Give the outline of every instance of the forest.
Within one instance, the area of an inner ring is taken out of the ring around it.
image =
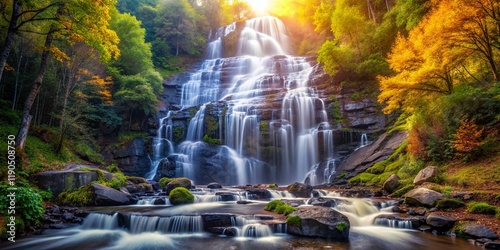
[[[30,184],[31,176],[42,171],[59,169],[67,163],[109,164],[101,153],[105,147],[118,146],[136,136],[148,136],[147,124],[155,123],[164,81],[176,74],[184,72],[204,58],[209,35],[219,27],[265,14],[275,16],[287,24],[293,41],[294,54],[315,57],[329,76],[341,78],[351,84],[360,84],[359,88],[376,89],[362,94],[377,99],[381,109],[391,120],[388,130],[408,131],[408,138],[397,161],[400,167],[409,169],[431,164],[446,166],[455,164],[473,166],[473,170],[445,181],[466,188],[475,187],[464,179],[472,172],[480,172],[485,158],[490,166],[491,190],[498,190],[500,153],[500,3],[495,0],[279,0],[272,1],[230,0],[8,0],[0,2],[0,107],[0,136],[3,143],[0,175],[2,188],[7,187],[7,155],[6,140],[11,135],[15,136],[17,185],[25,187],[26,193],[18,199],[34,200],[51,199],[49,192],[38,190]],[[36,223],[43,209],[32,210],[26,202],[26,227]],[[361,182],[369,182],[374,176],[366,173]],[[1,213],[7,210],[0,205]]]

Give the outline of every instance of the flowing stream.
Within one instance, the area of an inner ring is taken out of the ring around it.
[[[68,229],[47,231],[42,235],[36,235],[21,239],[14,243],[0,243],[0,249],[12,249],[35,250],[44,249],[123,249],[138,250],[161,249],[203,249],[208,250],[231,249],[373,249],[436,249],[445,248],[461,250],[470,249],[480,249],[461,239],[424,233],[412,229],[409,221],[384,219],[383,215],[390,215],[391,202],[381,203],[377,208],[370,199],[344,198],[335,193],[318,190],[323,199],[331,199],[335,201],[331,207],[347,216],[351,224],[349,241],[341,242],[324,239],[293,236],[288,234],[286,223],[270,214],[266,214],[263,208],[268,201],[251,200],[246,190],[233,189],[216,190],[202,189],[192,190],[197,198],[194,204],[177,206],[148,204],[114,207],[89,208],[89,213],[82,225]],[[269,190],[274,199],[288,199],[308,207],[310,199],[296,198],[286,191]],[[247,204],[237,204],[236,200],[252,202]]]

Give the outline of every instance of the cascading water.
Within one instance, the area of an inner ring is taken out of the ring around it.
[[[289,55],[289,44],[285,26],[279,19],[272,17],[259,17],[239,24],[235,23],[221,28],[210,34],[207,54],[207,58],[199,68],[189,73],[189,80],[182,83],[180,105],[184,108],[201,105],[199,110],[189,122],[186,140],[179,145],[176,150],[177,177],[182,176],[187,177],[198,183],[218,181],[224,184],[246,184],[264,182],[271,182],[283,184],[304,180],[307,174],[314,170],[322,172],[321,176],[328,174],[325,178],[321,177],[317,182],[325,182],[334,170],[316,167],[321,160],[333,160],[333,134],[328,122],[324,103],[315,90],[307,85],[313,68],[306,58]],[[239,37],[234,57],[223,57],[224,40],[238,31]],[[320,155],[319,148],[324,149],[325,154]],[[213,144],[218,144],[215,150]],[[219,172],[214,176],[213,171]]]

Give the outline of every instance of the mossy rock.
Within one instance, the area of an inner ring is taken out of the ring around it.
[[[192,183],[190,179],[186,178],[175,178],[175,179],[169,182],[166,186],[165,190],[168,196],[172,190],[178,187],[183,187],[189,190],[190,189],[192,188]]]
[[[174,205],[178,205],[192,203],[194,202],[194,195],[190,193],[191,192],[187,189],[183,187],[176,187],[170,192],[169,197],[170,202]]]
[[[454,199],[442,199],[444,200],[439,200],[436,205],[436,208],[444,210],[445,209],[452,209],[462,207],[464,206],[464,204],[458,200]]]

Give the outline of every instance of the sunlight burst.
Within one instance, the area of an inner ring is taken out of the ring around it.
[[[267,11],[267,9],[269,6],[269,0],[246,0],[246,1],[255,11],[259,13],[263,13]]]

